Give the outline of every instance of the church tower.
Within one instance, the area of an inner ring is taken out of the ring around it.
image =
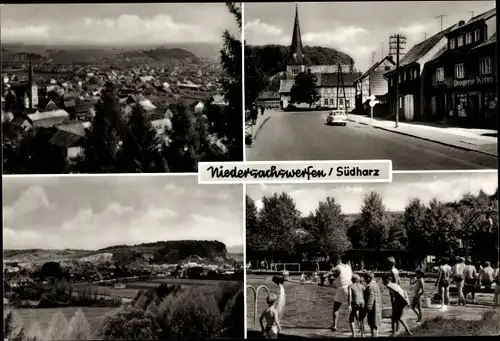
[[[29,73],[28,78],[27,93],[28,97],[25,102],[25,107],[29,109],[33,109],[37,108],[38,104],[38,89],[37,85],[34,81],[32,60],[32,56],[30,53],[29,58]]]
[[[296,5],[295,19],[294,24],[291,46],[290,47],[290,54],[287,67],[287,78],[293,78],[299,73],[305,71],[304,58],[304,49],[302,43],[299,19],[298,9],[298,5]]]

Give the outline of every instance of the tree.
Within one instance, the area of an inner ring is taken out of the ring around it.
[[[259,223],[262,236],[262,240],[265,245],[270,257],[288,257],[297,255],[294,249],[295,242],[297,238],[296,233],[300,217],[300,213],[296,208],[294,200],[287,194],[283,192],[279,195],[275,193],[272,197],[262,197],[263,207],[259,212]]]
[[[222,76],[222,84],[223,94],[228,105],[221,111],[225,114],[219,119],[227,123],[221,133],[224,137],[223,141],[227,149],[227,161],[243,161],[243,137],[241,131],[243,124],[243,112],[242,91],[243,87],[242,80],[242,48],[241,41],[238,39],[226,29],[223,34],[224,45],[220,52],[220,59],[224,72]],[[230,13],[232,13],[241,31],[242,24],[241,3],[228,2],[226,5]]]
[[[141,309],[128,307],[121,310],[116,313],[106,316],[99,333],[103,340],[157,340],[158,336],[161,331],[155,317],[148,312]]]
[[[123,120],[121,108],[117,100],[116,89],[112,83],[107,83],[102,93],[102,99],[96,106],[96,115],[92,123],[92,126],[87,135],[84,150],[84,159],[79,167],[83,172],[92,173],[106,173],[113,172],[116,165],[116,159],[120,142],[125,134],[125,125]]]
[[[387,238],[384,243],[384,248],[394,250],[402,250],[406,249],[408,241],[406,228],[404,222],[404,216],[397,214],[387,214]]]
[[[77,311],[70,321],[67,335],[65,340],[88,340],[92,339],[92,334],[90,325],[83,312],[80,308]]]
[[[290,95],[291,97],[291,102],[296,103],[306,103],[310,106],[315,103],[321,98],[315,77],[310,72],[306,73],[301,72],[296,76],[294,85],[292,86]]]
[[[430,246],[429,251],[436,256],[456,256],[460,251],[460,238],[456,233],[462,225],[462,221],[459,213],[448,204],[442,203],[435,198],[430,201],[427,209],[425,223],[426,223],[426,227],[430,232]]]
[[[50,278],[61,279],[62,277],[62,269],[59,263],[57,262],[47,262],[42,265],[40,272],[40,275],[42,279],[46,278]]]
[[[245,43],[245,109],[250,109],[251,107],[256,101],[259,96],[260,92],[263,91],[268,84],[269,80],[265,75],[259,62],[259,57],[256,52],[257,51],[250,46]]]
[[[45,336],[47,340],[65,340],[67,335],[68,327],[68,323],[65,317],[61,312],[62,311],[57,311],[52,317],[50,322]]]
[[[326,201],[321,201],[313,216],[313,225],[311,233],[314,241],[316,252],[325,257],[338,255],[342,255],[352,246],[347,236],[346,226],[340,205],[336,203],[335,199],[327,196]]]
[[[140,105],[136,105],[133,109],[128,123],[127,132],[120,150],[117,157],[117,171],[127,173],[161,173],[167,171],[166,162],[163,158],[162,151],[163,143],[152,126],[150,118],[146,115],[145,111]]]
[[[387,229],[385,225],[386,221],[386,210],[381,197],[378,193],[372,191],[364,198],[360,216],[355,220],[349,232],[350,239],[357,248],[378,249],[382,249],[387,238]]]
[[[254,200],[246,194],[246,244],[247,254],[251,255],[255,252],[261,252],[266,250],[266,244],[262,237],[258,219],[259,217],[259,213],[256,205]]]
[[[404,217],[404,226],[405,224],[408,240],[408,246],[410,250],[412,250],[419,256],[420,260],[423,260],[430,247],[429,232],[426,226],[426,221],[427,207],[417,198],[413,198],[405,208]]]

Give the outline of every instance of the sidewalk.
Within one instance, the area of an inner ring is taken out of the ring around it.
[[[259,112],[256,124],[253,127],[250,120],[245,122],[245,133],[247,134],[251,134],[254,140],[255,139],[256,139],[258,133],[262,127],[271,117],[271,113],[274,112],[270,109],[266,109],[268,110],[265,110],[264,115],[262,115],[259,110]]]
[[[493,156],[498,156],[497,146],[498,138],[490,136],[484,136],[484,134],[496,134],[497,130],[477,129],[450,127],[439,127],[421,124],[416,124],[400,122],[398,128],[395,128],[395,122],[373,118],[373,126],[376,128],[422,139],[461,149],[466,150],[473,151]],[[367,125],[372,125],[370,117],[352,114],[348,114],[349,121]]]

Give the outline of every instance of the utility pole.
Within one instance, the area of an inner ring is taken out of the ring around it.
[[[371,63],[372,67],[375,63],[376,51],[373,51],[372,54],[372,58]]]
[[[444,15],[442,14],[440,15],[435,17],[435,19],[439,19],[440,21],[440,31],[444,30],[443,29],[443,18],[447,16],[448,15]]]
[[[381,42],[381,59],[385,58],[384,57],[384,42]]]
[[[468,13],[470,14],[471,18],[473,18],[475,14],[475,11],[469,11]]]
[[[390,35],[390,43],[391,55],[396,55],[396,67],[395,71],[396,75],[395,81],[396,85],[396,109],[395,128],[398,128],[399,124],[399,113],[400,109],[399,98],[399,78],[400,80],[399,70],[400,56],[403,50],[406,43],[406,38],[403,34]]]

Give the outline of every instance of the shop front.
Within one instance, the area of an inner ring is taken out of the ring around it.
[[[491,75],[486,76],[478,76],[471,78],[458,80],[454,80],[453,85],[450,89],[447,103],[448,113],[448,119],[452,119],[456,124],[484,128],[496,128],[496,108],[497,98],[495,92],[495,78]]]

